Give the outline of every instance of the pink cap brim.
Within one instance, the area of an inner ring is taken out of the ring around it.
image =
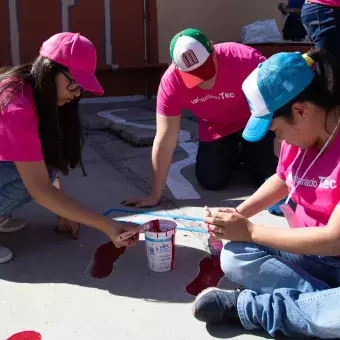
[[[70,69],[69,71],[76,82],[85,90],[93,93],[96,95],[100,96],[104,94],[104,91],[96,77],[93,73],[75,70]]]

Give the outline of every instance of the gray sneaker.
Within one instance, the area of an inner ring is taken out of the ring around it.
[[[193,305],[192,311],[195,318],[200,321],[207,323],[218,323],[222,322],[226,323],[231,322],[239,322],[237,307],[237,302],[239,294],[239,290],[224,290],[212,287],[203,291],[197,296]]]
[[[20,230],[26,227],[26,222],[23,220],[18,219],[14,219],[10,216],[2,216],[4,217],[0,217],[0,232],[6,233],[19,231]]]
[[[1,246],[0,247],[0,264],[2,264],[8,262],[13,258],[13,254],[12,253],[8,248]]]

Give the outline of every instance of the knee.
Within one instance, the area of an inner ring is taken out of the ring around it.
[[[239,248],[238,244],[233,242],[228,242],[224,247],[221,253],[221,268],[228,279],[232,281],[238,281],[236,277],[234,276],[239,275],[241,265],[240,264],[240,260],[238,259],[239,251],[240,250],[236,248]]]
[[[221,253],[221,267],[227,279],[236,283],[243,285],[245,285],[247,281],[257,273],[252,272],[255,267],[251,263],[259,257],[261,257],[261,253],[256,245],[244,243],[236,242],[228,242],[224,247]]]
[[[225,174],[215,173],[212,171],[201,171],[198,167],[196,170],[196,177],[198,182],[204,189],[209,190],[221,190],[225,188],[228,184],[230,179],[228,175],[229,174]]]

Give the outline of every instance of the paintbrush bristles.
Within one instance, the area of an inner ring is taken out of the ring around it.
[[[213,216],[212,215],[211,211],[210,210],[206,205],[204,208],[204,216],[209,217]]]

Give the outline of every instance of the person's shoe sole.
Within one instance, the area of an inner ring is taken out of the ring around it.
[[[19,231],[25,228],[26,227],[26,223],[24,221],[23,223],[14,228],[4,228],[0,226],[0,233],[10,233]]]
[[[8,256],[1,258],[0,259],[0,264],[3,264],[8,262],[12,260],[13,259],[13,255],[11,252]]]

